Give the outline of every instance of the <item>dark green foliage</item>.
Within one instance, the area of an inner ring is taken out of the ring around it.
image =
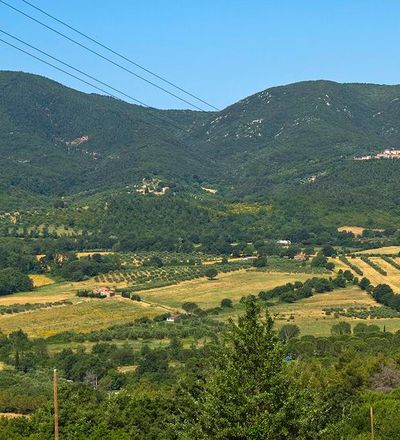
[[[335,267],[335,264],[332,262],[327,262],[325,266],[326,269],[330,271],[333,271]]]
[[[312,259],[311,264],[312,267],[326,267],[326,266],[328,262],[326,257],[321,253],[319,253]]]
[[[400,264],[399,264],[390,257],[385,255],[382,255],[381,258],[392,266],[398,270],[400,270]]]
[[[195,303],[191,302],[187,302],[183,304],[182,305],[182,309],[189,313],[191,313],[195,311],[195,310],[199,308],[199,306]]]
[[[362,290],[366,290],[371,284],[369,279],[365,277],[364,277],[360,280],[359,285]]]
[[[17,269],[11,268],[7,268],[5,269],[0,269],[0,295],[11,294],[20,291],[28,291],[33,289],[33,284],[30,278],[25,274],[21,272]]]
[[[111,255],[105,255],[93,254],[95,255],[77,259],[73,256],[65,259],[61,262],[53,267],[53,272],[60,275],[62,277],[67,280],[76,281],[80,281],[97,275],[101,273],[105,273],[120,268],[120,262],[117,256]]]
[[[267,266],[267,258],[265,257],[258,257],[253,261],[252,265],[257,268],[262,268]]]
[[[333,325],[331,329],[331,333],[334,335],[346,335],[351,333],[351,325],[347,322],[343,321]]]
[[[277,297],[280,301],[292,303],[298,300],[310,297],[315,293],[322,293],[331,291],[335,288],[346,287],[346,279],[339,275],[339,276],[331,281],[325,278],[314,277],[307,280],[303,283],[298,281],[294,283],[287,283],[284,285],[278,286],[267,291],[263,291],[259,292],[258,297],[264,301]]]
[[[351,262],[343,255],[342,254],[339,258],[342,262],[349,266],[352,270],[358,274],[358,275],[363,276],[363,273],[361,269],[357,266]]]
[[[224,308],[231,308],[233,307],[233,303],[231,299],[227,298],[226,298],[222,300],[221,301],[221,307]]]
[[[300,330],[298,326],[294,324],[284,324],[279,330],[279,331],[278,335],[281,340],[286,342],[293,338],[298,337],[300,333]]]
[[[379,332],[380,330],[379,326],[375,325],[368,325],[364,323],[359,323],[354,326],[353,331],[354,334],[373,333]]]
[[[41,273],[41,268],[39,263],[34,256],[33,251],[26,243],[19,240],[9,239],[0,241],[0,269],[3,269],[12,267],[23,273]]]
[[[209,279],[211,280],[216,278],[218,274],[218,273],[217,269],[211,267],[205,270],[205,276]]]
[[[322,254],[327,257],[331,257],[336,255],[336,250],[330,245],[324,245],[322,249]]]
[[[304,438],[303,426],[307,416],[304,395],[287,376],[283,347],[274,334],[272,327],[273,323],[268,314],[263,322],[259,318],[260,310],[254,301],[247,303],[245,316],[239,317],[237,325],[230,321],[225,336],[212,359],[211,372],[199,395],[194,395],[188,409],[190,413],[185,415],[180,439],[193,439],[261,438],[266,439]],[[309,432],[308,438],[312,438],[312,428],[308,426]]]
[[[339,84],[328,81],[310,81],[273,88],[249,97],[217,113],[154,110],[132,105],[106,97],[80,93],[38,76],[12,72],[0,72],[0,149],[3,159],[0,165],[0,198],[4,209],[29,207],[48,204],[61,213],[67,210],[71,203],[62,196],[101,193],[105,188],[134,194],[134,186],[155,179],[155,187],[169,186],[171,193],[193,192],[205,194],[201,186],[216,186],[222,196],[259,198],[272,204],[275,208],[269,216],[277,236],[279,232],[296,242],[307,241],[323,225],[357,224],[372,227],[377,223],[387,228],[382,237],[392,237],[393,227],[399,225],[396,197],[396,183],[400,175],[400,161],[353,161],[355,155],[373,153],[400,143],[397,132],[389,129],[398,123],[394,100],[398,95],[398,86],[382,86],[367,84]],[[109,210],[110,222],[118,221],[118,215]],[[341,233],[341,241],[351,240],[351,234]],[[125,237],[121,237],[121,247],[129,236],[125,227]],[[166,119],[171,120],[181,128],[173,128]],[[320,104],[328,95],[330,105]],[[226,169],[236,169],[236,173],[226,173]],[[135,229],[131,228],[131,234],[136,241]],[[379,119],[372,116],[381,111]],[[209,196],[213,201],[219,196]]]
[[[389,285],[385,284],[380,284],[372,289],[371,293],[374,299],[378,302],[394,309],[400,312],[400,295],[394,293],[392,289]]]
[[[153,256],[146,260],[141,264],[145,267],[147,266],[152,267],[157,267],[159,268],[163,266],[164,265],[162,259],[158,256]]]

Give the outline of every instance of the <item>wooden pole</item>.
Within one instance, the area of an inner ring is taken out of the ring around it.
[[[374,408],[370,407],[370,415],[371,431],[371,440],[373,440],[375,439],[374,430],[374,418],[373,409]]]
[[[58,376],[57,369],[54,369],[53,382],[53,386],[54,406],[54,438],[55,440],[59,440],[58,419]]]

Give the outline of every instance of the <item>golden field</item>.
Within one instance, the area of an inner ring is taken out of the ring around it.
[[[213,280],[202,278],[186,281],[175,285],[137,292],[144,299],[140,303],[118,297],[103,300],[78,298],[75,293],[79,289],[90,289],[105,283],[96,283],[93,279],[81,282],[65,282],[44,285],[32,292],[26,292],[0,297],[0,305],[5,306],[14,304],[37,303],[48,303],[69,299],[70,304],[8,315],[0,315],[0,329],[7,333],[21,328],[30,335],[36,337],[44,337],[68,330],[83,332],[105,328],[115,324],[129,322],[144,316],[152,317],[168,312],[180,311],[184,302],[194,302],[204,309],[218,306],[223,298],[231,298],[236,305],[244,295],[257,295],[260,291],[269,289],[288,282],[303,281],[313,276],[321,276],[321,274],[258,271],[254,269],[248,269],[218,275],[217,279]],[[271,312],[275,315],[277,327],[290,321],[300,326],[303,334],[328,335],[331,327],[338,319],[331,316],[325,316],[322,309],[330,307],[369,306],[378,306],[369,295],[356,287],[323,294],[316,294],[312,297],[292,304],[276,303],[271,308]],[[388,276],[381,275],[357,257],[349,260],[360,267],[373,284],[387,283],[400,292],[400,271],[391,266],[378,257],[372,258],[388,272]],[[385,325],[388,330],[396,330],[400,328],[400,318],[373,320],[379,325]],[[237,316],[240,307],[215,317],[222,320]],[[349,269],[339,259],[333,259],[337,269]],[[123,282],[116,287],[124,287]],[[348,318],[355,323],[357,320]],[[293,314],[294,319],[288,319]]]

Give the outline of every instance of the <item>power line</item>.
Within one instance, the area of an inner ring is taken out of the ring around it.
[[[0,41],[17,50],[29,56],[62,72],[63,73],[68,75],[102,92],[103,93],[116,99],[118,99],[116,96],[112,95],[108,92],[102,88],[98,87],[93,84],[74,75],[58,67],[53,64],[46,61],[41,58],[34,55],[28,52],[23,49],[18,47],[7,41],[0,38]]]
[[[59,35],[71,42],[101,58],[109,62],[134,76],[138,78],[172,96],[196,109],[201,111],[205,111],[202,108],[179,96],[170,91],[147,79],[141,76],[129,69],[116,62],[79,42],[46,24],[15,7],[11,5],[3,0],[0,0],[0,4],[1,3],[24,16],[46,28]]]
[[[197,96],[175,84],[160,75],[157,74],[149,69],[116,51],[110,47],[82,32],[65,22],[50,14],[44,10],[40,8],[26,0],[21,0],[26,4],[50,18],[54,20],[83,37],[96,44],[104,49],[146,72],[151,75],[160,80],[193,98],[199,101],[213,109],[219,111],[218,108]]]
[[[39,61],[65,74],[70,76],[75,79],[101,92],[106,95],[111,97],[117,100],[121,99],[110,93],[106,90],[69,72],[39,57],[1,38],[0,37],[0,42],[1,42]],[[153,117],[157,119],[167,123],[173,126],[179,130],[184,131],[183,127],[180,127],[168,119],[165,119],[153,114]],[[105,83],[93,77],[82,72],[82,74],[94,79],[96,81],[103,84],[112,89],[117,90]],[[149,109],[154,110],[153,108],[142,102],[132,97],[132,99]],[[72,67],[70,67],[77,71],[79,70]],[[61,61],[60,63],[66,64]],[[6,32],[0,31],[4,33]]]
[[[79,73],[107,87],[121,94],[135,102],[145,107],[150,107],[150,106],[139,100],[115,88],[100,80],[99,80],[92,76],[53,56],[46,52],[36,47],[1,29],[0,28],[0,32],[27,46],[54,60]]]

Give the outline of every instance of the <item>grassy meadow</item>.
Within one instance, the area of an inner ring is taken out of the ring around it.
[[[275,305],[270,308],[270,312],[274,317],[277,328],[285,324],[290,323],[298,325],[301,330],[301,334],[306,334],[318,336],[324,335],[329,336],[332,325],[340,321],[348,321],[352,326],[360,322],[377,324],[382,330],[385,325],[387,331],[396,331],[400,329],[400,318],[370,319],[363,319],[342,317],[336,318],[332,315],[327,317],[322,309],[327,308],[335,307],[347,309],[350,307],[379,307],[372,297],[357,287],[353,287],[326,293],[316,294],[312,297],[290,304],[280,303]]]
[[[219,276],[214,280],[210,280],[203,278],[185,282],[175,285],[162,288],[145,291],[141,293],[142,298],[148,301],[160,303],[168,305],[172,307],[179,307],[185,302],[194,302],[202,308],[211,308],[219,305],[222,299],[229,298],[235,302],[239,301],[242,297],[252,294],[257,295],[260,290],[267,290],[282,284],[295,281],[304,281],[310,277],[310,274],[302,273],[269,272],[265,271],[247,270],[240,271],[217,275]]]

